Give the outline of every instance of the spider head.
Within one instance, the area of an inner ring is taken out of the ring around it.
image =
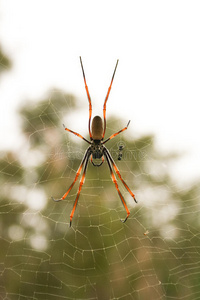
[[[91,146],[92,154],[93,159],[98,159],[102,157],[103,155],[103,150],[104,146],[102,145],[100,140],[93,140],[93,142]]]

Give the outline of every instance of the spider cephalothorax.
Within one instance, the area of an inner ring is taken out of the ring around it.
[[[92,158],[94,159],[98,159],[102,158],[103,154],[103,150],[104,146],[103,146],[101,141],[99,140],[93,140],[91,146],[91,150]]]
[[[87,85],[81,57],[80,58],[83,75],[86,90],[89,103],[89,129],[90,141],[84,138],[82,135],[67,128],[63,125],[66,131],[68,131],[76,135],[81,138],[85,141],[90,144],[86,151],[81,163],[77,171],[75,178],[73,182],[66,193],[61,198],[56,200],[52,197],[53,200],[57,202],[65,199],[71,190],[78,178],[83,168],[83,173],[81,178],[77,195],[74,204],[73,208],[70,215],[70,227],[72,222],[73,217],[78,201],[83,184],[84,183],[87,166],[90,157],[93,165],[98,167],[102,165],[105,157],[109,167],[113,183],[114,183],[120,198],[126,210],[127,214],[126,218],[120,221],[125,222],[129,216],[130,213],[125,201],[119,189],[117,181],[113,171],[113,169],[127,190],[133,198],[136,203],[137,203],[135,196],[122,178],[120,173],[111,155],[108,150],[104,145],[107,142],[113,138],[120,133],[127,129],[130,122],[121,130],[113,134],[105,140],[104,139],[106,128],[106,105],[111,88],[116,70],[118,63],[118,59],[117,61],[108,91],[104,102],[103,109],[103,113],[104,123],[100,116],[95,116],[92,121],[92,126],[90,126],[92,113],[92,107],[91,100],[89,92]],[[92,160],[100,160],[100,163]]]

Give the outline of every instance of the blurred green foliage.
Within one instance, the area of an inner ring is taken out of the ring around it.
[[[69,217],[77,189],[77,184],[64,202],[54,203],[49,196],[61,197],[73,180],[87,145],[81,139],[74,140],[62,127],[63,118],[69,115],[72,109],[78,112],[77,102],[74,96],[55,89],[39,102],[27,102],[20,110],[22,134],[27,140],[19,153],[11,152],[1,154],[0,165],[1,184],[0,227],[1,248],[0,253],[0,295],[2,299],[49,299],[166,299],[200,299],[199,272],[200,241],[199,226],[199,184],[187,189],[179,189],[172,180],[167,167],[177,156],[173,154],[164,155],[155,149],[153,136],[144,136],[137,139],[131,139],[127,131],[106,144],[126,181],[135,194],[139,202],[136,206],[121,184],[120,186],[132,214],[124,225],[118,220],[126,214],[110,177],[108,168],[105,163],[98,169],[89,164],[86,179],[74,217],[72,227],[69,229]],[[119,119],[111,118],[108,121],[106,137],[121,129],[123,125]],[[32,207],[43,192],[48,202],[39,209]],[[117,161],[119,142],[125,144],[122,161]],[[80,124],[80,133],[82,133],[82,124]]]
[[[9,70],[11,67],[11,62],[9,58],[5,55],[0,45],[0,76],[1,74],[2,73]]]

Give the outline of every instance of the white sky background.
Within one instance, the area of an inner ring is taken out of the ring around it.
[[[129,130],[138,137],[138,134],[154,133],[156,137],[156,145],[167,152],[173,150],[186,153],[183,159],[174,166],[173,173],[179,176],[181,180],[190,180],[200,175],[199,103],[200,95],[200,1],[131,1],[103,0],[99,1],[83,0],[78,1],[56,0],[0,0],[0,43],[6,55],[10,57],[13,62],[12,70],[1,77],[0,88],[1,109],[0,114],[1,125],[0,138],[0,147],[4,149],[11,148],[16,149],[19,145],[19,127],[16,111],[20,103],[26,99],[40,99],[45,92],[51,87],[57,87],[74,94],[84,100],[86,106],[88,105],[78,56],[82,57],[90,93],[93,101],[94,115],[100,113],[96,111],[102,109],[103,103],[117,58],[119,62],[107,107],[107,117],[112,114],[121,116],[126,122],[131,119]],[[79,130],[75,122],[74,130]]]

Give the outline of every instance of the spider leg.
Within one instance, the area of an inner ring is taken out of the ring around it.
[[[85,162],[86,161],[88,160],[88,156],[90,155],[90,146],[86,151],[83,158],[81,163],[77,171],[75,178],[73,182],[70,186],[66,193],[59,199],[55,199],[52,197],[51,197],[53,201],[58,202],[64,200],[67,196],[73,187],[78,178],[80,174],[82,169]]]
[[[103,109],[104,124],[104,128],[103,137],[104,137],[106,129],[106,105],[110,92],[114,78],[116,70],[118,63],[119,60],[117,60],[115,68],[113,74],[110,85],[108,89],[108,91],[104,102]]]
[[[97,166],[98,167],[102,165],[104,161],[104,157],[102,155],[102,160],[99,164],[95,164],[93,161],[92,156],[91,157],[91,164],[92,162],[93,166]]]
[[[91,144],[91,142],[86,139],[81,135],[80,134],[69,129],[65,127],[64,123],[63,126],[66,131],[67,131],[72,133],[77,136],[81,138],[88,143]]]
[[[81,57],[80,55],[80,61],[83,75],[84,83],[85,83],[85,87],[89,103],[89,126],[88,124],[89,128],[89,132],[90,138],[92,141],[92,135],[90,127],[92,112],[92,107],[91,100],[88,88],[86,81],[84,70]]]
[[[112,180],[115,185],[116,188],[118,193],[123,205],[126,210],[127,214],[126,218],[123,220],[121,220],[123,223],[126,222],[126,221],[128,218],[130,214],[130,212],[122,195],[119,189],[116,178],[113,172],[109,159],[107,152],[104,153],[109,167],[111,175]]]
[[[74,203],[73,208],[70,215],[70,226],[71,228],[72,220],[73,216],[77,205],[81,190],[85,180],[85,177],[87,166],[89,159],[90,154],[91,153],[87,154],[86,160],[85,162],[84,169],[80,182],[78,192]]]
[[[119,178],[122,182],[125,187],[133,198],[136,203],[137,203],[137,201],[134,194],[132,192],[128,186],[122,178],[118,168],[117,167],[114,161],[107,148],[105,146],[104,151],[105,153],[108,157],[111,162],[114,169]]]
[[[130,120],[129,120],[126,127],[125,127],[119,131],[111,135],[109,138],[105,140],[102,144],[104,144],[119,134],[124,131],[127,130],[128,127],[130,123]]]

